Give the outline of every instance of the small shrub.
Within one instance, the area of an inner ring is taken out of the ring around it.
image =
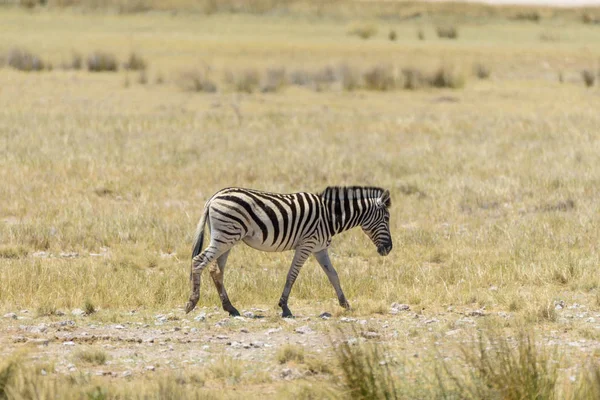
[[[28,51],[29,50],[15,48],[15,49],[10,50],[7,56],[7,64],[11,67],[18,70],[26,72],[36,71],[40,71],[46,68],[45,64],[40,57]]]
[[[96,312],[96,309],[93,303],[88,299],[87,299],[84,304],[84,309],[83,309],[86,315],[90,315]]]
[[[227,76],[227,80],[231,83],[236,91],[240,92],[251,93],[255,92],[258,88],[260,83],[260,75],[256,69],[251,68],[235,73],[229,72]]]
[[[279,349],[277,353],[277,359],[280,364],[284,364],[290,361],[292,361],[300,363],[304,362],[304,348],[297,346],[286,344]]]
[[[420,40],[425,40],[425,35],[423,30],[421,29],[420,28],[417,32],[417,38]]]
[[[465,81],[464,76],[458,69],[452,66],[445,65],[438,68],[433,74],[430,79],[430,85],[434,87],[443,88],[451,88],[455,89],[464,86]]]
[[[313,83],[313,76],[308,71],[299,69],[291,72],[289,77],[290,83],[295,85],[302,86],[307,86]]]
[[[440,38],[451,39],[456,39],[458,36],[458,31],[456,27],[452,26],[437,26],[436,29],[437,36]]]
[[[522,21],[540,22],[541,18],[540,14],[536,11],[531,11],[529,12],[520,12],[514,15],[515,16],[511,19]]]
[[[560,84],[564,83],[565,79],[564,80],[564,75],[563,71],[559,71],[558,76],[558,80]]]
[[[522,332],[513,340],[494,333],[485,333],[480,331],[474,346],[461,346],[462,360],[469,367],[470,373],[463,373],[457,372],[445,361],[442,366],[457,390],[456,398],[507,399],[548,399],[555,398],[555,389],[558,379],[557,363],[553,362],[552,355],[542,347],[537,347],[533,334]],[[446,385],[440,380],[440,386]]]
[[[124,64],[124,68],[130,70],[136,70],[140,71],[142,70],[146,70],[147,66],[147,63],[145,59],[138,54],[134,52],[131,52],[128,59]]]
[[[331,66],[327,66],[318,70],[313,74],[312,78],[314,86],[317,91],[321,91],[325,89],[338,80],[340,77],[337,71]]]
[[[116,72],[118,69],[118,65],[116,57],[112,54],[106,52],[96,51],[96,52],[87,57],[87,65],[88,71],[93,72]]]
[[[384,359],[378,346],[374,345],[353,345],[342,335],[342,340],[335,350],[338,365],[342,372],[342,382],[347,392],[352,394],[350,398],[359,399],[399,399],[392,375],[387,363]]]
[[[363,78],[365,84],[365,88],[372,90],[382,91],[393,90],[396,86],[397,80],[393,68],[388,66],[375,66],[364,73]]]
[[[56,314],[56,308],[53,304],[44,303],[39,306],[38,307],[36,311],[36,316],[39,317],[51,316]]]
[[[586,69],[581,72],[582,78],[586,87],[591,87],[594,85],[595,81],[595,75],[593,71],[588,69]]]
[[[419,70],[415,68],[403,68],[402,71],[404,86],[405,89],[414,90],[421,88],[425,85],[425,77],[423,73]]]
[[[197,69],[193,69],[182,72],[180,76],[179,83],[182,88],[187,91],[200,92],[214,93],[217,89],[216,85],[209,77],[208,69],[206,68],[203,70]]]
[[[341,64],[338,69],[339,78],[341,82],[342,89],[348,91],[358,90],[361,86],[361,81],[362,81],[360,72],[355,69],[347,64]]]
[[[270,68],[266,71],[261,88],[261,92],[265,93],[276,92],[281,90],[287,83],[287,79],[286,72],[285,68],[281,67],[282,68]]]
[[[137,80],[139,84],[143,85],[147,84],[148,80],[147,74],[145,70],[141,70],[139,73],[138,78],[138,80]]]
[[[24,247],[19,245],[15,246],[7,245],[0,245],[0,259],[4,258],[5,259],[16,259],[24,257],[28,255],[28,249]]]
[[[165,81],[163,74],[160,72],[158,72],[155,78],[155,84],[160,85],[164,83]]]
[[[478,62],[473,65],[473,70],[476,77],[483,80],[483,79],[487,79],[491,76],[491,72],[490,68],[486,65],[482,63]]]
[[[551,32],[542,32],[539,36],[539,40],[543,42],[558,42],[560,39],[559,35],[555,33]]]
[[[207,367],[214,378],[220,380],[233,384],[238,383],[241,379],[243,371],[243,367],[239,361],[228,358],[223,357]]]
[[[389,40],[391,41],[395,41],[397,39],[397,35],[395,30],[391,29],[388,35]]]
[[[75,360],[86,364],[97,365],[104,365],[107,360],[107,354],[103,350],[99,349],[89,348],[90,349],[85,349],[77,351],[74,355]]]
[[[368,24],[364,25],[355,26],[348,31],[349,36],[350,35],[357,36],[362,39],[368,39],[374,36],[378,33],[378,30],[376,26]]]
[[[596,360],[592,360],[583,368],[579,378],[579,383],[574,398],[579,399],[600,399],[600,363]]]
[[[71,58],[71,62],[69,66],[72,69],[76,70],[80,70],[83,66],[83,59],[80,53],[73,53]]]
[[[600,17],[595,16],[588,13],[584,13],[582,16],[582,22],[585,24],[600,24]]]

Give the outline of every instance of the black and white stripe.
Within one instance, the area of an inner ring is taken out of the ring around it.
[[[192,257],[192,293],[186,307],[186,312],[193,310],[199,299],[200,278],[202,270],[216,260],[216,266],[210,268],[210,273],[221,299],[224,309],[232,315],[240,314],[231,304],[223,284],[223,274],[230,249],[241,241],[254,248],[265,251],[277,251],[296,250],[279,303],[285,318],[292,315],[287,305],[289,294],[301,268],[310,254],[314,254],[335,289],[341,306],[349,307],[340,285],[338,276],[329,259],[327,249],[334,235],[357,226],[361,227],[377,247],[379,254],[386,255],[392,250],[392,241],[389,229],[389,217],[390,197],[389,191],[373,187],[329,187],[319,194],[309,193],[279,194],[239,188],[227,188],[218,192],[207,201],[196,231]],[[202,252],[205,223],[210,226],[210,245]]]

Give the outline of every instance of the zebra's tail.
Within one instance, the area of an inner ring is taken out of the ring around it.
[[[204,209],[203,214],[200,219],[195,233],[194,235],[194,239],[192,251],[192,260],[199,254],[201,253],[203,247],[204,235],[204,228],[207,221],[208,214],[209,210],[208,203]]]

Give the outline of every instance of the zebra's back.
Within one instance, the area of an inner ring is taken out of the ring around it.
[[[227,188],[217,192],[208,202],[211,229],[216,232],[220,232],[223,237],[215,240],[229,241],[233,239],[242,240],[251,247],[265,251],[282,251],[294,249],[300,243],[308,238],[313,238],[318,230],[323,214],[323,209],[320,197],[316,194],[304,192],[287,194],[271,193],[251,189],[237,188]]]

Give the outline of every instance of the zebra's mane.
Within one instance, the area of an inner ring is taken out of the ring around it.
[[[338,200],[339,198],[350,199],[372,199],[379,198],[384,191],[384,189],[378,187],[362,186],[329,186],[319,194],[320,197],[327,200]]]

